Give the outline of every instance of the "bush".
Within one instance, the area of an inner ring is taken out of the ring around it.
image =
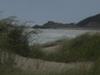
[[[44,53],[43,53],[39,44],[35,44],[32,46],[31,47],[30,55],[28,55],[32,58],[41,58],[42,59],[44,55]]]
[[[61,49],[64,57],[67,63],[67,61],[93,61],[97,59],[100,55],[100,45],[99,47],[100,43],[100,34],[92,34],[94,35],[89,34],[86,34],[79,36],[69,41],[63,43],[62,48]]]
[[[12,50],[12,52],[16,53],[23,56],[28,56],[30,52],[29,45],[28,47],[28,42],[27,38],[23,35],[23,29],[21,28],[17,28],[17,27],[13,29],[9,32],[8,37],[8,49],[11,50]]]
[[[100,58],[98,58],[95,62],[93,66],[90,71],[90,75],[100,75]]]

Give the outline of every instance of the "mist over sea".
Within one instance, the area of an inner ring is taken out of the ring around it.
[[[42,43],[40,44],[44,43],[51,42],[61,39],[69,38],[73,38],[82,34],[87,33],[93,33],[100,32],[100,30],[88,30],[84,29],[86,30],[82,29],[37,29],[39,30],[36,30],[40,32],[37,34],[32,34],[30,38],[29,37],[30,44],[35,43],[33,42],[38,43]],[[30,29],[29,28],[29,30],[30,30]],[[32,30],[32,29],[31,28],[31,30]]]

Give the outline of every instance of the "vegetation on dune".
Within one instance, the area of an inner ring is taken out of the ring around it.
[[[65,58],[66,62],[69,61],[94,61],[98,58],[100,57],[100,45],[99,47],[100,41],[100,34],[98,33],[94,34],[84,34],[73,39],[69,41],[63,43],[62,48],[63,55]]]
[[[44,54],[42,50],[40,45],[39,44],[35,44],[31,46],[31,51],[29,56],[30,58],[34,58],[43,59]]]
[[[18,28],[15,28],[9,32],[8,36],[8,40],[9,46],[7,47],[11,48],[9,49],[13,51],[12,52],[16,53],[23,56],[28,56],[29,54],[30,49],[28,45],[28,40],[27,39],[23,34],[23,29],[21,28],[22,29]]]
[[[96,61],[100,56],[100,45],[99,47],[100,43],[100,34],[98,33],[93,34],[85,33],[87,34],[83,34],[75,38],[66,40],[64,38],[63,42],[60,42],[61,46],[58,50],[59,51],[55,53],[51,53],[47,55],[44,55],[44,60],[54,61],[59,62],[80,62],[84,61],[82,62],[87,61]]]
[[[0,74],[5,75],[12,75],[16,73],[16,75],[26,75],[29,73],[24,73],[24,72],[18,69],[14,68],[16,55],[24,56],[25,57],[30,58],[28,57],[33,58],[38,58],[42,56],[40,55],[39,57],[39,52],[37,47],[36,46],[31,48],[29,45],[28,40],[28,35],[32,33],[33,32],[29,32],[29,34],[24,33],[24,28],[23,28],[20,26],[15,25],[15,26],[11,24],[13,23],[7,24],[9,23],[4,20],[0,20]]]

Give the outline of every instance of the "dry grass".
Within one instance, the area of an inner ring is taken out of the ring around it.
[[[90,69],[93,63],[89,62],[83,62],[69,63],[65,63],[51,62],[45,61],[38,59],[30,59],[19,56],[16,56],[16,66],[15,67],[19,68],[26,71],[27,69],[27,71],[36,72],[37,74],[37,72],[41,73],[48,72],[46,73],[53,72],[58,73],[65,72],[72,69],[78,69],[83,68],[87,70]]]

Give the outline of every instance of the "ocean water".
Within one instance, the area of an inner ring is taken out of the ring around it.
[[[29,37],[30,44],[37,43],[45,43],[54,41],[65,38],[73,38],[82,34],[87,33],[93,33],[100,32],[99,30],[87,30],[73,29],[37,29],[39,30],[36,30],[40,32],[37,34],[31,34],[30,39]]]

